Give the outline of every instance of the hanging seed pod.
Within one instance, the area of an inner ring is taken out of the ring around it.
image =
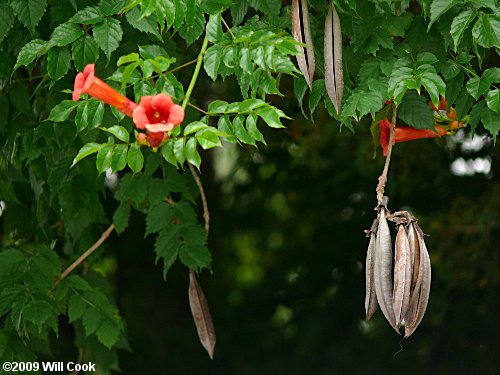
[[[329,2],[329,11],[325,21],[324,44],[325,81],[326,90],[333,104],[337,114],[340,114],[344,85],[343,78],[342,55],[342,39],[340,21],[333,2]]]
[[[366,287],[365,304],[366,320],[369,321],[377,309],[378,305],[375,288],[374,281],[374,263],[375,249],[377,241],[376,234],[378,223],[376,219],[374,224],[369,232],[370,234],[370,241],[368,247],[366,259]]]
[[[417,284],[419,274],[420,256],[420,250],[418,238],[416,236],[414,229],[413,223],[409,223],[407,230],[407,234],[408,240],[410,247],[410,256],[412,275],[410,289],[410,299],[413,298],[416,289],[418,284],[418,290],[420,287],[418,283]],[[421,278],[420,281],[421,284]]]
[[[312,39],[311,35],[307,0],[292,0],[292,33],[294,38],[297,42],[307,44],[306,50],[301,46],[296,45],[296,47],[300,53],[297,57],[299,68],[305,79],[310,89],[311,89],[315,70],[315,59]]]
[[[189,270],[190,276],[190,281],[188,293],[190,307],[200,341],[203,346],[207,351],[211,359],[213,359],[216,337],[214,327],[206,298],[200,286],[197,281],[193,270]]]
[[[379,210],[379,222],[375,252],[374,277],[374,282],[378,304],[379,304],[384,315],[394,329],[399,333],[396,322],[393,306],[392,257],[392,248],[390,231],[386,218],[385,208],[381,207]]]
[[[407,310],[410,299],[411,273],[410,246],[407,235],[405,223],[398,225],[398,231],[395,244],[394,284],[393,293],[393,305],[396,322],[398,327]]]
[[[412,298],[410,302],[410,307],[405,318],[406,323],[405,326],[405,337],[409,337],[416,329],[422,320],[426,310],[429,298],[431,282],[431,269],[430,258],[425,244],[423,232],[417,224],[413,223],[415,235],[418,241],[420,250],[420,255],[419,274],[418,279],[422,279],[419,288],[417,296],[417,290],[414,291],[414,296],[419,298]]]

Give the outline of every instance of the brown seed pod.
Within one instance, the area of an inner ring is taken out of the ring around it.
[[[344,84],[343,79],[342,52],[342,38],[340,21],[333,2],[329,2],[329,11],[327,15],[325,23],[324,42],[325,86],[328,94],[332,102],[338,115],[340,113],[342,101]]]
[[[371,231],[370,234],[370,241],[368,247],[366,259],[366,287],[365,304],[366,320],[369,321],[377,309],[378,305],[375,288],[374,281],[374,259],[376,243],[377,241],[375,232]]]
[[[310,89],[311,89],[315,70],[315,60],[313,44],[311,35],[307,0],[292,0],[292,32],[294,39],[298,42],[308,44],[304,52],[304,47],[296,45],[296,47],[300,53],[297,57],[299,68],[305,79]]]
[[[398,233],[396,238],[395,247],[394,282],[393,295],[393,304],[396,322],[397,325],[399,325],[408,308],[410,297],[411,275],[410,246],[407,235],[405,223],[398,225]]]
[[[378,302],[384,315],[393,328],[399,333],[398,326],[397,328],[393,305],[392,258],[392,248],[390,231],[387,222],[385,208],[382,206],[379,210],[379,222],[375,252],[374,275],[374,281],[377,299]]]
[[[416,329],[422,320],[426,310],[429,298],[431,282],[431,267],[430,258],[425,244],[423,232],[416,223],[412,223],[415,234],[418,241],[420,252],[420,259],[418,279],[422,282],[418,286],[418,280],[414,291],[414,294],[410,302],[410,307],[405,317],[405,337],[409,337]]]

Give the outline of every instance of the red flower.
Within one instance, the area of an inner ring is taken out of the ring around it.
[[[116,107],[121,112],[130,117],[132,117],[133,111],[138,105],[122,95],[110,86],[94,75],[95,71],[95,64],[87,64],[83,72],[78,73],[75,78],[74,85],[73,100],[75,101],[79,100],[82,93],[87,94],[112,106]]]
[[[434,126],[435,131],[428,129],[416,129],[412,127],[396,127],[395,130],[393,144],[400,142],[403,142],[416,139],[436,137],[440,137],[447,134],[447,130],[440,126]],[[390,129],[391,125],[387,118],[379,121],[380,133],[380,144],[383,149],[383,155],[387,157],[390,134]]]
[[[145,96],[141,97],[140,104],[133,110],[133,120],[137,128],[147,130],[149,143],[153,147],[159,146],[164,139],[168,138],[167,132],[171,130],[182,122],[184,118],[184,109],[179,105],[173,103],[172,99],[167,95],[162,93],[155,96]]]

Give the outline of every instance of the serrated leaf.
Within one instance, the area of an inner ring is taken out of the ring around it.
[[[242,142],[251,145],[255,146],[255,140],[250,136],[248,132],[245,128],[243,124],[244,124],[244,116],[242,115],[237,115],[233,121],[233,125],[235,134],[238,139]]]
[[[164,277],[165,279],[169,270],[177,258],[179,250],[180,244],[180,226],[171,224],[161,231],[155,242],[155,251],[157,255],[156,260],[157,261],[161,258],[163,258],[164,264]]]
[[[99,54],[98,48],[97,44],[93,38],[88,35],[79,38],[72,46],[72,57],[74,61],[75,66],[78,71],[82,71],[87,64],[96,62]]]
[[[69,322],[71,323],[78,319],[82,317],[88,305],[87,304],[79,295],[74,295],[69,299],[68,308],[68,314]]]
[[[476,22],[472,30],[472,33],[474,41],[481,46],[486,48],[497,47],[500,45],[500,16],[490,15],[481,15]]]
[[[14,67],[14,70],[18,68],[19,66],[23,65],[27,66],[28,65],[35,60],[36,57],[40,54],[45,51],[48,43],[45,41],[38,39],[34,39],[23,46],[20,51],[18,55],[16,63]]]
[[[64,46],[74,42],[84,34],[84,31],[81,26],[73,23],[63,23],[55,28],[51,35],[49,42],[49,46]]]
[[[14,14],[11,8],[6,5],[8,4],[0,4],[0,43],[2,42],[6,35],[7,35],[14,24],[15,21]]]
[[[208,23],[207,21],[206,29],[206,33],[208,38],[210,42],[214,42],[219,41],[222,37],[223,34],[222,29],[221,19],[221,15],[220,13],[215,15],[210,16]]]
[[[201,245],[187,242],[183,244],[180,248],[179,253],[179,258],[182,263],[187,267],[195,270],[200,269],[209,265],[211,260],[211,255],[206,246]]]
[[[280,119],[282,117],[286,117],[282,111],[272,106],[266,106],[257,109],[255,113],[261,117],[267,125],[273,128],[283,128],[286,127],[282,125]]]
[[[172,220],[176,218],[173,216],[174,211],[170,205],[166,203],[161,203],[157,205],[150,208],[147,214],[146,219],[146,229],[145,236],[149,235],[148,234],[160,232],[164,228],[170,225]]]
[[[261,142],[266,145],[267,145],[261,132],[258,130],[257,125],[257,121],[258,117],[254,114],[251,114],[247,117],[246,122],[246,127],[249,135],[255,139],[256,140]]]
[[[433,1],[430,8],[430,22],[428,26],[427,30],[429,30],[434,22],[443,14],[454,6],[460,2],[460,0],[433,0]]]
[[[93,129],[97,127],[102,124],[103,119],[104,115],[104,103],[100,101],[94,100],[89,100],[78,105],[77,113],[75,117],[75,121],[77,129],[80,132],[86,129]]]
[[[102,323],[96,333],[97,336],[100,342],[109,349],[116,344],[120,337],[121,329],[115,322],[111,323],[109,319],[105,319]]]
[[[203,12],[196,12],[195,15],[196,15],[193,22],[186,22],[183,27],[179,31],[179,35],[186,41],[189,46],[200,37],[203,33],[205,25],[205,18]],[[193,6],[192,9],[196,10],[196,6]]]
[[[98,152],[101,147],[101,144],[93,143],[87,143],[80,149],[77,155],[73,160],[71,167],[72,167],[81,160],[86,157],[96,152]]]
[[[215,147],[219,147],[222,145],[219,137],[216,132],[217,132],[217,130],[211,127],[207,127],[209,128],[202,129],[196,133],[195,137],[202,148],[206,150]]]
[[[117,172],[122,170],[126,167],[127,163],[128,145],[124,144],[117,144],[119,145],[115,145],[112,156],[111,164],[111,168],[113,172]]]
[[[70,64],[71,54],[68,48],[64,47],[60,48],[56,47],[50,49],[48,53],[47,60],[47,66],[48,74],[52,79],[51,86],[57,81],[65,76],[70,68]]]
[[[79,11],[72,16],[68,22],[83,24],[93,24],[98,23],[103,21],[104,19],[103,15],[97,7],[88,7]]]
[[[185,158],[185,138],[179,138],[174,141],[174,145],[173,150],[175,156],[180,165],[184,164]]]
[[[209,77],[210,77],[215,81],[217,76],[222,56],[222,50],[219,45],[210,46],[206,51],[204,55],[204,68]]]
[[[477,14],[477,10],[470,9],[462,12],[454,18],[450,29],[450,33],[452,37],[454,44],[454,50],[456,51],[463,37],[465,31],[468,27],[470,23],[474,20]]]
[[[132,144],[129,149],[127,156],[127,163],[133,172],[136,173],[143,169],[142,168],[144,163],[144,157],[138,144]]]
[[[425,98],[419,95],[415,92],[410,91],[407,92],[398,108],[398,117],[410,126],[419,129],[432,129],[434,126],[434,117],[431,109],[427,103]]]
[[[129,24],[133,27],[140,31],[152,34],[156,36],[157,38],[161,40],[161,36],[158,31],[158,25],[155,17],[151,16],[140,18],[140,11],[137,7],[133,7],[130,11],[126,13],[126,18]]]
[[[129,0],[101,0],[99,4],[99,11],[104,15],[108,16],[121,13],[124,9],[129,3]],[[139,12],[138,9],[137,12]]]
[[[111,164],[114,145],[112,144],[104,143],[106,144],[102,144],[98,152],[96,162],[96,167],[99,173],[104,173],[107,169],[111,168]]]
[[[74,101],[70,100],[65,100],[53,107],[51,111],[47,120],[57,122],[61,122],[67,119],[71,113],[78,105],[78,103]]]
[[[228,103],[224,101],[218,100],[211,102],[208,107],[208,113],[210,114],[225,113],[228,106]]]
[[[423,85],[429,94],[434,105],[437,105],[439,101],[439,95],[445,95],[446,91],[446,87],[444,83],[440,77],[434,74],[425,74],[421,79]]]
[[[136,61],[126,66],[123,72],[122,76],[121,89],[125,89],[132,75],[136,69],[140,64],[140,61]]]
[[[117,49],[120,43],[123,34],[122,29],[120,23],[117,19],[110,18],[106,18],[103,22],[95,25],[93,31],[93,35],[98,45],[104,52],[109,60],[111,53]]]
[[[191,138],[187,141],[186,146],[186,148],[185,152],[187,161],[195,166],[198,170],[200,169],[201,161],[201,157],[198,152],[196,138]]]
[[[446,80],[450,80],[455,77],[460,73],[460,67],[456,62],[452,60],[448,60],[443,65],[441,69],[442,73]]]
[[[200,130],[208,127],[208,125],[200,121],[196,121],[189,124],[184,128],[184,132],[183,133],[185,136],[196,132]]]
[[[46,0],[11,0],[10,5],[20,22],[28,28],[33,35],[35,28],[44,14],[47,4]]]
[[[129,219],[130,211],[130,205],[122,202],[115,212],[113,216],[113,222],[115,225],[115,230],[117,234],[120,234],[127,228]]]
[[[117,66],[120,66],[127,63],[139,61],[139,54],[134,52],[120,57],[117,62]]]
[[[174,141],[170,138],[162,147],[162,155],[165,160],[171,164],[175,166],[177,166],[177,160],[174,153]]]
[[[498,134],[500,130],[500,116],[489,108],[484,108],[481,113],[481,120],[485,129],[489,131],[492,135],[494,140],[494,143],[496,143],[496,137]]]
[[[90,307],[84,312],[83,319],[83,325],[87,336],[90,335],[98,330],[102,323],[102,319],[101,314],[97,309],[98,308]]]
[[[77,275],[71,275],[65,279],[65,283],[72,288],[82,291],[87,291],[92,290],[92,288],[88,282],[84,279],[81,277]]]
[[[325,80],[323,79],[318,79],[313,82],[311,92],[309,98],[309,107],[311,114],[313,114],[321,98],[325,93],[326,91],[325,84]]]
[[[113,135],[120,140],[126,143],[128,143],[130,138],[129,139],[129,135],[128,130],[123,127],[118,125],[116,125],[109,128],[107,128],[101,127],[100,129],[109,133]]]
[[[496,112],[498,112],[500,108],[500,90],[496,89],[492,90],[491,90],[487,93],[486,98],[487,106],[492,110]]]

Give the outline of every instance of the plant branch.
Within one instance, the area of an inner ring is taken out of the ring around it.
[[[63,272],[58,280],[54,284],[52,289],[53,291],[60,281],[64,279],[90,255],[110,236],[111,232],[115,229],[115,225],[111,224],[103,233],[97,242],[95,243],[87,250],[74,262],[67,268]]]
[[[165,74],[168,74],[174,72],[190,65],[197,62],[197,59],[195,59],[181,65],[174,68],[166,72]]]
[[[197,172],[195,168],[192,164],[188,163],[190,169],[194,179],[199,189],[202,200],[203,208],[203,213],[205,224],[205,229],[207,234],[209,233],[210,225],[210,213],[209,213],[207,201],[203,186]]]
[[[207,114],[209,113],[204,110],[190,103],[187,104],[187,105],[197,110],[205,115],[209,115]]]
[[[205,35],[201,49],[197,59],[197,63],[192,78],[185,95],[184,100],[182,104],[182,108],[185,109],[189,101],[192,92],[196,83],[201,67],[203,60],[204,54],[208,46],[208,37],[205,33]]]
[[[221,15],[221,19],[223,23],[232,37],[232,39],[235,39],[235,36],[231,29],[222,16]]]
[[[390,130],[390,136],[389,140],[388,151],[383,171],[378,180],[379,180],[376,190],[377,196],[378,205],[384,205],[384,199],[383,199],[385,187],[387,182],[387,176],[392,154],[394,136],[397,112],[397,107],[394,105],[392,118]]]

